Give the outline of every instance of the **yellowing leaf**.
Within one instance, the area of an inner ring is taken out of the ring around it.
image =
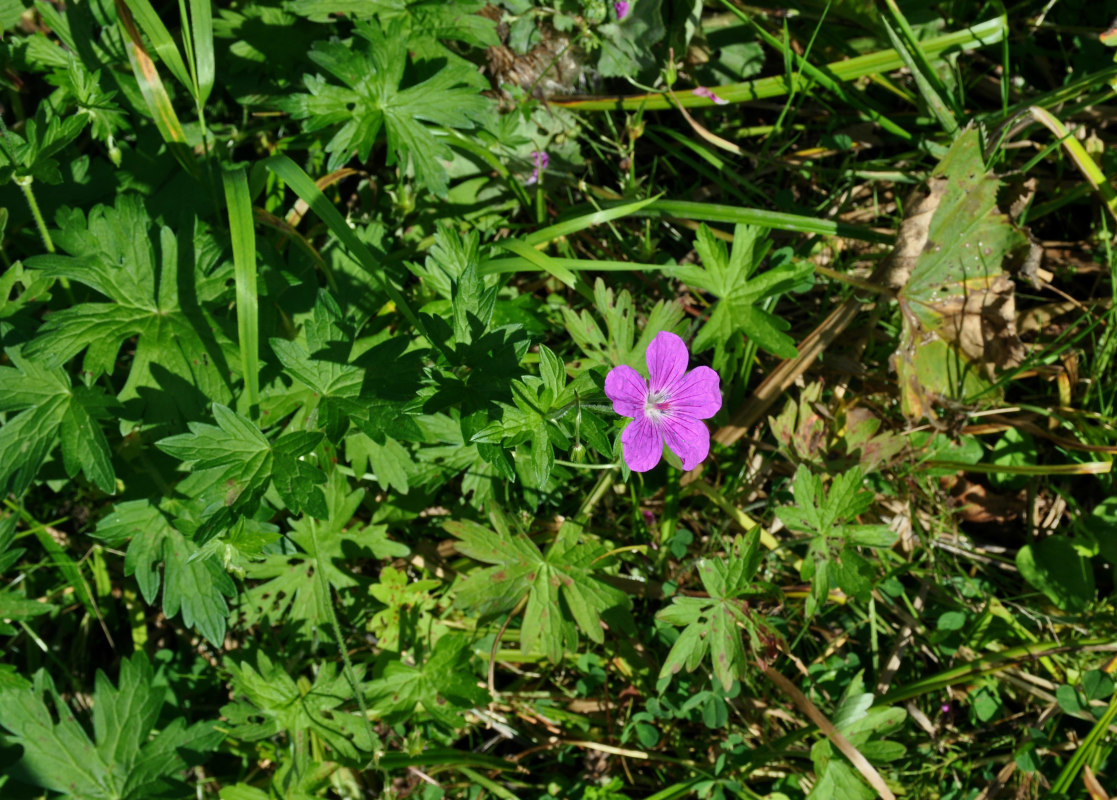
[[[904,412],[918,418],[929,412],[929,404],[942,397],[968,403],[989,389],[995,370],[1018,364],[1024,352],[1015,329],[1014,286],[1002,266],[1008,256],[1028,245],[1027,237],[996,208],[997,180],[984,166],[979,131],[973,127],[964,130],[932,174],[925,195],[913,204],[900,230],[893,260],[892,285],[899,287],[898,297],[903,314],[903,331],[896,361]]]

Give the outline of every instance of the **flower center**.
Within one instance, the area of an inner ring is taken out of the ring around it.
[[[670,399],[666,393],[661,391],[659,392],[649,392],[645,401],[645,416],[653,423],[660,421],[664,415],[668,413],[670,409]]]

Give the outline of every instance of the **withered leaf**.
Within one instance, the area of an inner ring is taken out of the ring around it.
[[[916,199],[900,228],[891,261],[890,284],[896,289],[903,314],[903,330],[896,360],[904,414],[917,418],[928,414],[934,401],[972,402],[981,394],[993,400],[992,380],[997,370],[1019,365],[1024,351],[1015,327],[1014,283],[1003,267],[1005,258],[1028,247],[1028,239],[996,206],[999,182],[984,166],[979,130],[972,126],[963,131],[928,180],[926,193]]]

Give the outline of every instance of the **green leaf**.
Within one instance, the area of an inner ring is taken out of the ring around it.
[[[942,396],[969,403],[983,393],[992,401],[991,378],[994,370],[1019,364],[1023,349],[1015,329],[1014,284],[1002,267],[1007,256],[1028,246],[1027,237],[996,209],[999,183],[984,164],[980,131],[972,125],[960,133],[929,179],[927,194],[909,210],[911,215],[900,228],[897,259],[899,279],[907,278],[897,295],[903,314],[903,330],[896,358],[903,410],[908,416],[921,417],[927,412],[929,403]]]
[[[877,796],[875,792],[863,782],[856,770],[844,762],[837,760],[831,760],[825,770],[820,776],[808,796],[808,800],[872,800]]]
[[[896,536],[884,525],[860,525],[852,522],[872,505],[875,495],[863,487],[864,477],[860,468],[856,467],[836,476],[828,488],[824,488],[821,477],[814,475],[805,464],[797,469],[792,486],[795,505],[776,508],[777,517],[792,531],[809,534],[808,553],[800,569],[801,577],[811,581],[811,592],[805,604],[805,612],[809,619],[827,598],[831,586],[835,584],[853,598],[868,601],[875,579],[875,574],[871,563],[859,554],[854,546],[887,547],[894,543]]]
[[[118,688],[98,669],[93,697],[93,740],[57,694],[51,678],[42,670],[37,672],[30,689],[0,688],[0,726],[11,732],[13,741],[23,746],[23,756],[11,773],[21,781],[71,797],[112,800],[145,800],[158,796],[180,796],[187,787],[176,777],[185,770],[202,762],[201,755],[216,749],[224,735],[211,723],[198,723],[189,727],[180,716],[152,738],[152,728],[156,724],[166,696],[166,688],[153,685],[153,672],[143,652],[122,661]],[[44,693],[49,696],[53,710],[41,700]]]
[[[594,313],[584,310],[577,314],[564,305],[561,309],[566,330],[591,363],[611,368],[618,365],[625,364],[646,375],[645,354],[648,346],[657,334],[664,330],[679,334],[686,333],[683,325],[684,311],[678,302],[658,301],[648,315],[640,336],[636,337],[636,313],[632,297],[626,289],[615,295],[613,289],[607,288],[602,278],[597,278],[594,287]],[[603,332],[597,319],[604,319],[606,328]]]
[[[288,538],[297,551],[268,555],[263,561],[246,565],[246,577],[260,582],[241,594],[240,609],[246,624],[291,622],[307,636],[329,637],[331,628],[331,588],[340,598],[348,597],[346,590],[358,586],[357,580],[345,565],[353,562],[354,552],[366,551],[373,558],[394,558],[408,554],[407,547],[387,539],[384,525],[367,525],[354,519],[366,494],[362,490],[350,491],[343,476],[335,472],[325,486],[324,496],[327,512],[321,521],[306,517],[291,520]]]
[[[839,588],[848,595],[862,602],[870,601],[873,586],[874,572],[871,564],[852,547],[845,547],[841,551],[837,559],[833,564],[834,579]]]
[[[1099,553],[1111,564],[1117,564],[1117,497],[1110,497],[1103,500],[1095,506],[1092,512],[1081,520],[1081,524],[1085,531],[1098,542]]]
[[[474,71],[458,60],[450,60],[442,68],[417,84],[402,87],[409,43],[398,22],[391,23],[386,31],[377,23],[357,21],[355,31],[359,39],[355,44],[318,41],[308,57],[342,85],[338,85],[316,76],[304,76],[308,94],[291,96],[280,102],[280,107],[306,122],[307,131],[338,128],[325,147],[330,154],[329,170],[336,169],[348,162],[355,152],[359,161],[366,162],[383,129],[390,153],[389,164],[411,165],[418,181],[437,195],[445,195],[449,179],[444,163],[454,156],[445,140],[434,134],[439,127],[470,130],[491,111],[490,101],[483,97]]]
[[[544,345],[539,345],[540,374],[545,386],[553,399],[558,399],[566,385],[567,378],[564,364],[560,358]]]
[[[732,251],[727,253],[724,244],[703,224],[699,229],[695,245],[705,267],[687,266],[672,271],[677,278],[690,286],[708,291],[719,298],[706,322],[694,338],[693,349],[697,352],[716,347],[713,365],[716,370],[730,369],[736,362],[729,351],[741,352],[740,334],[746,335],[761,348],[783,358],[791,358],[798,355],[794,340],[785,333],[791,325],[756,305],[811,280],[812,266],[804,261],[782,264],[754,276],[767,254],[770,243],[758,244],[763,229],[739,224],[735,228]]]
[[[77,114],[62,116],[56,114],[51,103],[40,103],[33,117],[27,120],[22,135],[6,129],[3,133],[4,146],[0,147],[0,186],[14,179],[38,181],[49,184],[59,184],[62,180],[62,174],[55,156],[79,136],[89,120],[85,115]]]
[[[743,639],[747,636],[752,650],[761,636],[771,636],[767,623],[748,612],[744,601],[747,597],[770,593],[773,589],[757,580],[756,574],[760,565],[759,542],[759,529],[755,528],[749,534],[736,537],[727,559],[710,558],[698,560],[697,570],[708,598],[675,595],[671,604],[656,615],[657,620],[676,626],[686,626],[673,645],[659,673],[661,685],[682,670],[692,671],[698,667],[709,652],[714,675],[727,693],[748,668],[748,658]]]
[[[112,465],[109,444],[97,420],[107,418],[110,400],[100,388],[72,387],[69,376],[62,369],[46,367],[21,355],[18,348],[8,348],[7,353],[15,367],[0,367],[0,382],[5,388],[0,395],[0,411],[24,410],[9,419],[0,430],[0,495],[9,492],[21,495],[28,489],[50,452],[60,443],[66,473],[72,478],[80,472],[106,494],[116,493],[116,477]]]
[[[1092,562],[1078,552],[1070,538],[1053,534],[1033,544],[1024,545],[1017,553],[1016,564],[1023,577],[1063,611],[1083,612],[1095,598],[1096,590]]]
[[[125,575],[135,575],[144,599],[149,605],[154,604],[162,584],[164,614],[171,619],[181,611],[184,624],[199,631],[213,644],[219,646],[224,642],[228,609],[226,598],[236,596],[236,587],[216,556],[200,554],[197,546],[175,529],[165,515],[147,500],[118,503],[110,514],[99,523],[94,536],[115,548],[128,541],[124,564]],[[164,568],[161,579],[158,567],[162,562]]]
[[[598,62],[598,72],[607,77],[637,76],[641,72],[655,67],[652,45],[662,39],[665,33],[661,9],[662,0],[640,0],[631,4],[629,14],[622,20],[599,25],[595,32],[605,40]]]
[[[377,638],[377,646],[383,650],[398,652],[412,645],[416,636],[423,636],[425,627],[420,620],[430,620],[430,613],[436,609],[437,601],[430,591],[442,587],[442,582],[436,579],[422,580],[410,580],[405,572],[387,566],[382,569],[379,576],[379,582],[369,587],[369,594],[386,607],[372,615],[368,628]]]
[[[117,92],[103,90],[100,70],[89,71],[78,56],[71,53],[65,68],[57,68],[46,78],[50,83],[58,87],[69,96],[69,101],[76,105],[76,116],[85,116],[91,122],[91,133],[94,138],[108,144],[116,132],[127,127],[127,118],[115,99]]]
[[[455,605],[489,616],[509,612],[526,596],[520,647],[524,653],[541,652],[552,661],[559,661],[564,653],[577,650],[578,630],[598,644],[604,641],[600,620],[609,609],[629,607],[628,595],[601,581],[595,574],[598,558],[606,553],[604,548],[583,537],[582,527],[568,520],[564,522],[551,548],[544,555],[527,537],[495,532],[471,522],[455,521],[444,523],[443,527],[458,540],[458,549],[463,555],[494,566],[473,572],[455,587]]]
[[[405,23],[406,38],[410,46],[425,48],[438,41],[455,40],[483,47],[500,45],[494,22],[478,13],[486,4],[483,0],[457,0],[453,3],[424,0],[408,2],[397,0],[289,0],[284,7],[289,11],[317,22],[331,22],[334,15],[367,19],[375,15],[387,19],[398,19]],[[450,53],[443,48],[435,52]]]
[[[354,458],[353,445],[359,440],[363,445],[362,453],[368,460],[369,465],[375,473],[379,484],[385,489],[391,488],[406,496],[409,490],[409,474],[413,459],[412,454],[393,438],[386,437],[382,445],[372,439],[361,434],[357,437],[351,437],[347,441],[347,455]]]
[[[369,696],[370,705],[381,713],[389,723],[413,718],[417,708],[421,708],[440,725],[451,730],[462,726],[462,714],[470,709],[488,704],[491,700],[489,693],[478,685],[478,681],[469,666],[469,638],[459,634],[448,633],[440,637],[422,667],[411,666],[396,660],[389,662],[381,679],[373,683]]]
[[[323,513],[326,509],[319,485],[327,479],[320,470],[298,459],[310,452],[322,438],[321,433],[295,432],[281,437],[273,446],[253,423],[225,406],[214,403],[213,412],[217,426],[195,422],[189,423],[190,433],[165,438],[155,443],[159,448],[182,461],[185,471],[224,467],[217,481],[226,490],[222,506],[206,509],[204,523],[194,534],[199,545],[227,530],[238,517],[254,513],[270,481],[274,479],[277,492],[294,512]]]
[[[255,668],[247,661],[226,660],[226,666],[231,673],[235,701],[221,709],[222,714],[230,723],[229,735],[247,741],[256,741],[279,734],[286,736],[297,761],[306,761],[306,738],[309,733],[320,738],[329,758],[353,762],[372,752],[379,743],[370,739],[368,726],[355,710],[346,711],[341,708],[352,699],[353,690],[346,677],[338,674],[336,663],[327,662],[318,670],[312,683],[304,679],[294,680],[285,664],[273,662],[263,651],[256,651]],[[354,665],[354,676],[359,685],[365,670],[364,665]]]
[[[350,363],[354,333],[345,323],[340,309],[331,295],[324,290],[320,290],[311,316],[304,325],[303,331],[305,343],[274,338],[269,343],[277,358],[289,373],[320,396],[320,403],[333,402],[347,415],[360,415],[364,410],[358,401],[365,378],[365,370]],[[344,429],[330,429],[328,425],[327,433],[334,442],[344,433]]]
[[[109,302],[84,302],[51,314],[35,338],[24,347],[24,355],[50,368],[59,367],[82,350],[87,350],[82,367],[96,378],[114,371],[122,341],[138,336],[127,378],[117,397],[124,405],[121,425],[130,430],[134,424],[177,426],[200,415],[207,401],[228,402],[232,397],[229,362],[236,362],[235,350],[210,311],[228,291],[226,283],[233,275],[216,242],[200,222],[186,221],[177,237],[166,225],[155,229],[137,195],[122,195],[115,207],[97,206],[86,216],[79,210],[62,215],[62,230],[55,236],[60,247],[71,255],[45,255],[28,259],[27,264],[49,276],[81,282],[107,298]]]

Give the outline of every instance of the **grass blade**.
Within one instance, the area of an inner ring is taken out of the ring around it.
[[[123,0],[123,4],[127,6],[139,27],[148,38],[156,53],[174,77],[188,90],[192,90],[193,86],[189,73],[175,42],[149,0]],[[118,11],[122,5],[121,0],[117,0]]]
[[[118,17],[126,39],[131,44],[127,48],[130,61],[142,95],[160,134],[175,157],[188,172],[196,177],[199,173],[192,153],[186,142],[185,133],[153,61],[147,51],[142,36],[130,11],[124,0],[115,0]]]
[[[334,235],[346,246],[362,267],[388,296],[409,322],[425,335],[425,328],[405,298],[384,274],[380,264],[367,247],[356,235],[336,208],[326,197],[306,172],[285,155],[275,155],[264,161],[266,167],[289,186],[327,226]]]
[[[190,0],[190,27],[192,32],[195,73],[197,83],[195,97],[198,104],[203,105],[211,94],[215,80],[215,66],[212,10],[210,0]]]
[[[947,91],[925,55],[920,49],[906,20],[893,2],[886,0],[886,4],[899,30],[894,29],[887,19],[882,18],[881,22],[891,43],[914,77],[919,93],[927,107],[948,134],[953,134],[959,126],[953,112],[944,99]]]
[[[548,261],[554,268],[572,272],[589,271],[614,272],[619,271],[632,271],[636,272],[655,271],[669,272],[671,267],[660,264],[622,261],[582,259],[548,256]],[[511,258],[490,259],[481,262],[479,270],[481,274],[506,274],[541,269],[538,263],[525,257],[513,257]]]
[[[500,243],[504,248],[518,255],[525,261],[533,265],[538,269],[546,272],[573,289],[577,280],[576,275],[549,256],[520,241],[513,240]]]
[[[949,51],[988,46],[1002,41],[1008,31],[1004,18],[998,17],[964,29],[921,42],[919,48],[928,59],[938,58]],[[797,74],[792,85],[783,75],[724,85],[716,87],[719,98],[732,102],[743,102],[780,97],[807,87],[811,82],[809,78]],[[895,49],[885,49],[877,52],[827,64],[820,69],[840,82],[850,82],[866,76],[902,68],[905,64]],[[666,94],[655,93],[623,97],[619,96],[599,98],[549,98],[551,104],[587,111],[622,110],[660,110],[670,108],[672,103]],[[687,93],[678,96],[679,104],[688,107],[712,106],[713,100]]]
[[[1111,215],[1117,221],[1117,194],[1101,169],[1090,156],[1082,145],[1060,120],[1043,108],[1032,106],[1027,110],[1033,119],[1046,127],[1055,135],[1079,170],[1102,200]]]
[[[708,222],[741,223],[800,233],[833,236],[884,244],[892,243],[895,237],[893,233],[887,233],[829,220],[792,214],[717,204],[661,199],[654,202],[637,214],[642,215],[661,215]]]
[[[655,197],[639,201],[615,206],[563,221],[537,231],[523,238],[524,243],[533,247],[539,244],[547,242],[626,216],[633,215],[656,201]]]
[[[1071,757],[1066,763],[1051,788],[1051,796],[1059,796],[1069,791],[1075,778],[1085,765],[1092,754],[1109,734],[1109,729],[1117,717],[1117,694],[1111,698],[1109,705],[1104,713],[1096,722],[1091,730],[1076,749]]]
[[[242,367],[249,407],[254,410],[258,405],[259,389],[259,342],[256,249],[253,214],[245,169],[223,172],[223,182],[228,215],[234,262],[238,334]]]
[[[1112,646],[1112,639],[1101,637],[1099,638],[1029,643],[977,658],[971,661],[898,688],[878,697],[873,705],[878,706],[891,705],[970,681],[977,677],[1005,669],[1026,661],[1035,660],[1058,653],[1081,651],[1087,648]]]

